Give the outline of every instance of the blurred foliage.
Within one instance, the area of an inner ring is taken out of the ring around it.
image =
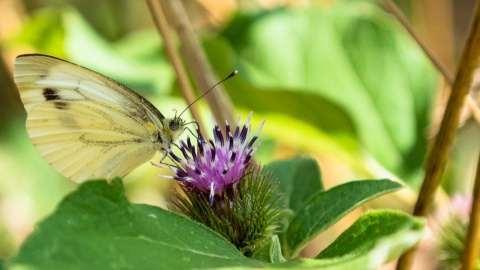
[[[230,44],[235,52],[234,62],[244,79],[271,97],[266,99],[249,99],[248,104],[255,100],[263,106],[296,117],[298,121],[305,121],[334,137],[347,134],[359,140],[360,148],[364,147],[373,158],[387,169],[411,183],[411,177],[421,169],[426,151],[426,130],[429,124],[432,98],[436,82],[435,71],[410,37],[390,18],[374,6],[361,2],[340,1],[335,5],[320,9],[278,10],[256,14],[240,14],[223,30],[223,35],[228,41],[220,44]],[[303,112],[294,105],[277,103],[277,95],[281,101],[284,91],[296,93],[291,97],[285,98],[308,112]],[[345,150],[352,153],[351,145],[346,144]],[[233,101],[242,102],[239,94]]]
[[[218,74],[226,74],[235,69],[240,70],[240,75],[224,84],[239,111],[255,111],[254,123],[265,117],[269,120],[263,132],[266,136],[259,152],[261,162],[270,161],[277,150],[286,144],[293,154],[324,155],[348,164],[354,174],[370,177],[382,177],[389,172],[413,185],[418,184],[427,146],[427,132],[436,81],[436,73],[418,47],[398,24],[370,1],[343,1],[307,8],[283,8],[271,10],[238,11],[227,25],[203,40],[211,62]],[[28,18],[18,34],[3,41],[1,48],[5,51],[16,51],[22,47],[25,54],[34,51],[57,56],[90,68],[125,84],[145,96],[170,116],[171,109],[186,107],[174,90],[175,86],[174,74],[162,51],[161,41],[153,27],[145,2],[121,1],[73,1],[33,1],[27,6],[30,11]],[[4,173],[0,179],[0,204],[13,205],[29,216],[27,223],[31,224],[52,211],[55,205],[74,185],[57,174],[42,161],[29,142],[24,125],[24,111],[20,117],[1,119],[0,164]],[[128,176],[158,183],[153,177],[157,172],[147,165]],[[153,189],[155,193],[164,188],[156,185]],[[26,204],[18,203],[29,197]]]

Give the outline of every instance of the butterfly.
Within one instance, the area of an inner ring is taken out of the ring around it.
[[[26,127],[32,143],[43,159],[64,176],[79,183],[89,179],[123,177],[137,167],[151,159],[157,151],[164,152],[175,142],[185,129],[185,121],[176,115],[172,118],[165,118],[159,110],[143,97],[125,86],[105,76],[86,68],[52,56],[37,54],[25,54],[17,57],[14,64],[14,78],[27,114]]]

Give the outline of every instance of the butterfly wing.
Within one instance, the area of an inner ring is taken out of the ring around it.
[[[23,103],[27,112],[27,130],[34,146],[44,159],[63,175],[77,182],[81,182],[93,178],[103,178],[110,179],[117,176],[122,177],[140,165],[151,159],[157,150],[162,150],[162,144],[159,139],[159,130],[162,130],[162,121],[164,117],[151,103],[125,86],[93,71],[57,58],[36,54],[20,56],[16,59],[14,69],[15,79]]]

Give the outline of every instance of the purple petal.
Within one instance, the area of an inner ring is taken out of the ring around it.
[[[232,136],[230,134],[229,137],[229,149],[228,147],[229,151],[232,151],[234,146],[234,140]]]
[[[256,136],[255,137],[254,136],[248,144],[247,148],[249,149],[253,146],[254,142],[259,138]]]
[[[241,132],[240,136],[240,140],[242,144],[246,141],[247,133],[248,135],[248,130],[247,126],[244,125]]]
[[[216,161],[216,149],[214,148],[210,149],[212,150],[211,153],[211,160],[212,162]]]
[[[181,159],[176,155],[172,152],[169,152],[170,157],[174,159],[175,161],[180,162],[181,162]]]
[[[215,141],[215,143],[220,143],[221,146],[225,145],[224,144],[224,139],[221,131],[218,126],[215,126],[214,134],[215,136],[214,135]]]

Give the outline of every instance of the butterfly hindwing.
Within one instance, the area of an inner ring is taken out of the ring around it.
[[[128,88],[102,75],[77,65],[53,57],[42,55],[24,55],[18,57],[15,63],[15,81],[19,89],[21,98],[27,112],[27,129],[33,144],[42,157],[63,175],[78,182],[94,178],[105,178],[110,179],[117,176],[123,177],[136,167],[152,158],[156,151],[164,148],[158,138],[163,126],[163,115],[148,101]]]

